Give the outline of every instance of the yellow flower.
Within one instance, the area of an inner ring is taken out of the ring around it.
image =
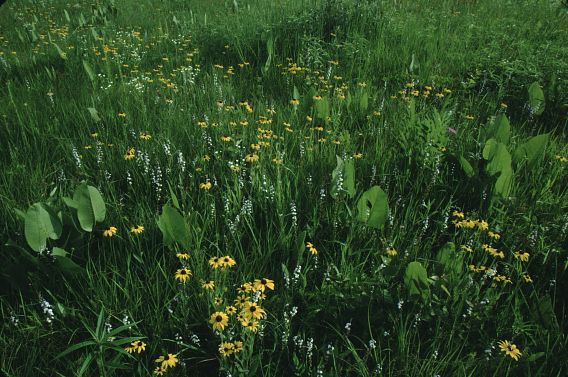
[[[212,187],[212,183],[210,182],[202,182],[201,184],[200,182],[199,188],[205,190],[210,190]]]
[[[460,211],[455,210],[452,212],[452,216],[455,216],[453,217],[464,219],[464,213]]]
[[[219,350],[220,354],[224,357],[226,357],[230,355],[234,352],[234,344],[231,342],[224,342],[219,345]]]
[[[235,300],[235,305],[238,307],[242,307],[249,302],[250,302],[250,297],[249,297],[245,295],[239,295]]]
[[[140,132],[139,138],[146,141],[151,139],[153,137],[147,132]]]
[[[255,162],[259,160],[259,156],[255,154],[247,154],[245,157],[245,161],[248,162]]]
[[[353,156],[356,159],[361,159],[363,156],[364,155],[360,152],[356,152],[358,153],[354,153]]]
[[[318,252],[314,245],[310,242],[306,242],[306,246],[311,253],[312,255],[316,255]]]
[[[296,106],[300,104],[300,100],[298,99],[292,99],[291,101],[290,99],[290,104],[294,105]]]
[[[508,340],[503,340],[498,342],[498,344],[501,351],[505,353],[506,356],[509,356],[516,361],[518,361],[519,357],[523,355],[522,354],[515,344],[510,343]]]
[[[214,304],[217,306],[221,305],[223,303],[223,299],[220,297],[215,297],[214,300]]]
[[[256,279],[254,282],[254,286],[255,290],[261,291],[264,292],[266,288],[273,290],[275,289],[274,282],[275,281],[265,278],[261,278],[263,279]]]
[[[167,369],[160,367],[156,367],[153,373],[158,376],[161,376],[165,374],[163,373],[165,373]]]
[[[229,256],[225,256],[221,258],[221,262],[222,267],[232,267],[236,265],[236,263],[234,259]]]
[[[465,117],[467,120],[471,120],[475,119],[474,116],[470,115],[466,115]]]
[[[252,332],[257,332],[258,330],[258,326],[259,322],[255,320],[251,319],[244,319],[241,321],[241,325]]]
[[[117,228],[113,226],[109,226],[106,230],[103,231],[103,236],[107,237],[111,237],[115,235],[117,232]]]
[[[124,160],[132,160],[135,156],[136,152],[135,148],[129,148],[126,152],[124,156],[123,155]]]
[[[165,371],[166,370],[171,367],[175,367],[178,362],[176,355],[170,353],[169,352],[167,356],[161,356],[157,359],[154,361],[157,363],[161,363],[161,369]]]
[[[499,240],[501,237],[502,236],[498,233],[491,231],[489,231],[488,234],[488,236],[496,240]]]
[[[223,142],[230,142],[232,139],[232,137],[230,136],[222,136],[221,139]]]
[[[208,161],[210,160],[210,156],[208,155],[203,155],[201,158],[202,161]]]
[[[187,280],[192,274],[191,270],[190,270],[186,268],[181,268],[183,269],[178,269],[175,274],[175,279],[181,281],[179,282],[185,283]]]
[[[312,98],[316,101],[318,101],[322,100],[322,97],[319,95],[314,95]]]
[[[122,118],[126,117],[126,113],[123,112],[119,112],[118,115],[118,117],[122,117]]]
[[[523,262],[527,262],[529,259],[530,255],[528,252],[524,252],[516,251],[515,250],[514,255],[516,259],[520,259]]]
[[[522,277],[527,284],[533,283],[533,281],[531,277],[526,273],[522,275]]]
[[[202,281],[202,288],[208,290],[213,290],[215,286],[215,284],[213,280],[208,280],[210,281]]]
[[[130,347],[126,347],[125,349],[128,353],[132,353],[135,352],[140,353],[143,351],[145,351],[146,344],[140,340],[136,341],[134,341],[132,342]]]
[[[234,352],[237,353],[241,351],[242,351],[243,347],[243,342],[241,341],[235,341],[233,342],[234,346]]]
[[[488,229],[489,227],[489,225],[487,221],[483,220],[479,220],[475,222],[479,230],[483,230],[483,231]]]
[[[213,257],[209,259],[208,263],[215,269],[216,269],[223,266],[222,265],[221,258],[217,257]]]
[[[230,167],[231,171],[235,172],[239,172],[241,169],[239,165],[230,165]]]
[[[242,311],[243,316],[250,319],[252,318],[256,319],[260,319],[264,317],[266,313],[265,312],[257,303],[250,302],[246,302],[243,306]]]
[[[177,257],[181,260],[181,259],[185,260],[189,259],[189,254],[187,253],[177,253],[176,256]]]
[[[233,315],[237,313],[237,308],[234,306],[231,305],[226,307],[225,312],[229,315]]]
[[[386,252],[388,256],[393,257],[397,255],[398,254],[397,250],[392,247],[388,247],[390,248],[387,248]]]
[[[213,312],[215,313],[211,314],[209,323],[212,324],[213,330],[218,330],[222,331],[228,324],[229,318],[227,314],[223,312]]]
[[[137,226],[131,227],[131,233],[137,234],[141,234],[145,229],[144,226],[140,225],[135,225]]]
[[[472,253],[473,251],[472,247],[468,245],[461,245],[461,249],[463,252],[467,252]]]

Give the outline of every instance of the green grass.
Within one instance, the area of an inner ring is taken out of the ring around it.
[[[0,212],[1,222],[0,311],[5,320],[0,328],[0,371],[7,376],[152,376],[159,356],[176,355],[178,361],[164,375],[227,376],[562,376],[568,373],[566,308],[568,215],[566,113],[568,102],[568,10],[559,1],[408,1],[293,0],[283,1],[77,1],[9,1],[0,8]],[[247,291],[266,312],[256,333],[244,327],[232,316],[224,331],[213,332],[210,317],[233,303],[242,284],[264,278],[274,280],[275,290],[266,289],[264,298]],[[536,111],[528,89],[535,81],[545,94],[544,112]],[[243,341],[243,350],[223,358],[218,349],[223,341]],[[523,354],[516,361],[498,349],[501,339],[515,344]],[[213,269],[209,258],[228,255],[236,260],[236,266]],[[82,197],[83,182],[101,194],[105,207]],[[174,276],[182,267],[192,270],[188,282],[180,283]],[[124,351],[136,339],[147,344],[141,353]],[[471,230],[453,211],[477,221]],[[113,238],[102,235],[111,225],[118,229]],[[213,291],[201,287],[208,279],[216,282]],[[129,231],[138,224],[145,227],[140,235]],[[52,224],[63,226],[48,238]],[[175,256],[182,251],[190,254],[187,260]]]

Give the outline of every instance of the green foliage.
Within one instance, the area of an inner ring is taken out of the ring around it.
[[[25,237],[28,244],[33,251],[40,252],[46,248],[46,243],[48,238],[55,240],[60,237],[62,229],[62,225],[60,220],[54,212],[48,205],[40,203],[34,203],[27,211],[25,215]]]
[[[102,197],[98,190],[95,187],[87,185],[86,183],[81,183],[76,189],[73,196],[73,208],[76,208],[77,212],[77,217],[79,221],[81,228],[87,232],[91,232],[95,223],[104,221],[106,214],[106,207]]]
[[[158,226],[162,233],[163,237],[163,241],[166,246],[170,246],[177,244],[183,248],[186,249],[190,247],[190,241],[189,228],[184,217],[174,208],[167,204],[162,207],[162,212],[157,222]]]
[[[406,268],[404,276],[404,283],[408,291],[410,297],[413,297],[417,296],[425,301],[429,298],[430,294],[430,289],[429,287],[430,283],[427,272],[423,265],[420,262],[414,261],[410,262]]]
[[[538,82],[535,82],[530,85],[528,89],[529,99],[529,103],[531,114],[537,115],[541,115],[544,111],[545,107],[545,98],[544,93]]]
[[[526,162],[527,165],[532,168],[545,154],[547,145],[549,140],[549,134],[541,134],[531,138],[526,142],[517,146],[514,152],[513,156],[513,160],[518,167],[522,162]]]
[[[388,217],[389,210],[387,194],[378,186],[373,186],[362,194],[357,203],[357,220],[370,227],[378,229],[382,229],[384,226]]]
[[[355,167],[353,159],[349,159],[344,162],[340,157],[336,156],[337,164],[332,173],[332,182],[330,190],[331,196],[335,199],[341,198],[345,192],[350,198],[354,197],[356,192],[355,187]]]

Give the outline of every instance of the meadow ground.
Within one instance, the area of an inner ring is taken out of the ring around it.
[[[562,1],[283,0],[279,1],[12,0],[0,7],[0,312],[0,375],[15,376],[562,376],[568,375],[567,303],[568,210],[568,9]]]

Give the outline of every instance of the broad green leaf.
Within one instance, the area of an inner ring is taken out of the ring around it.
[[[545,108],[545,98],[544,93],[538,82],[534,82],[534,83],[530,85],[528,89],[529,99],[529,103],[530,109],[532,114],[537,115],[541,115]]]
[[[344,162],[344,176],[343,185],[344,189],[347,193],[350,198],[354,197],[356,192],[355,189],[355,167],[353,158],[348,160]]]
[[[404,282],[409,292],[409,296],[420,296],[424,299],[428,298],[429,294],[429,282],[427,272],[420,262],[415,261],[408,264],[406,269],[404,277]]]
[[[511,157],[504,143],[497,142],[494,138],[487,141],[487,142],[483,151],[483,157],[490,162],[486,165],[486,172],[491,176],[506,169],[511,169]]]
[[[89,107],[88,110],[94,122],[100,122],[101,120],[100,115],[99,117],[98,112],[95,108]]]
[[[462,169],[469,178],[473,177],[475,174],[475,172],[473,168],[469,162],[461,155],[459,157],[459,162]]]
[[[492,138],[496,139],[495,140],[504,144],[508,144],[510,137],[510,124],[506,115],[502,113],[497,116],[495,120],[492,124],[488,125],[485,131],[485,137],[486,141]]]
[[[362,194],[357,204],[357,208],[358,212],[357,217],[358,220],[373,228],[382,229],[387,220],[388,212],[388,199],[386,193],[378,186],[374,186]]]
[[[190,244],[189,228],[183,216],[174,208],[168,204],[165,204],[162,209],[162,213],[158,219],[157,223],[162,233],[165,246],[170,246],[175,243],[179,244],[182,248],[189,248]]]
[[[495,193],[504,197],[509,197],[512,188],[513,178],[513,172],[510,167],[501,171],[501,173],[497,179],[495,183]]]
[[[68,197],[62,197],[63,201],[68,207],[76,209],[78,208],[78,203],[72,199]]]
[[[459,253],[456,253],[456,248],[454,242],[448,242],[438,251],[437,258],[438,262],[443,266],[443,270],[445,274],[453,274],[454,276],[458,276],[461,274],[463,267],[463,261]]]
[[[89,186],[83,181],[76,189],[74,193],[73,199],[77,204],[77,215],[81,228],[86,231],[91,232],[95,223],[104,221],[106,214],[106,207],[99,191],[94,186]]]
[[[27,243],[33,250],[38,252],[44,249],[46,245],[47,238],[56,239],[60,237],[62,229],[62,225],[58,217],[47,205],[40,203],[34,203],[27,211],[25,217],[25,227],[24,232]]]
[[[67,252],[63,249],[58,247],[54,247],[52,250],[51,254],[54,256],[66,257],[67,256]]]
[[[55,256],[55,262],[59,269],[61,271],[65,274],[70,276],[74,276],[81,275],[85,273],[85,269],[76,263],[69,257]]]
[[[513,154],[513,158],[516,164],[519,164],[522,160],[526,160],[529,166],[535,165],[533,164],[538,161],[540,157],[544,155],[549,138],[549,134],[542,134],[531,138],[526,142],[518,146]]]

